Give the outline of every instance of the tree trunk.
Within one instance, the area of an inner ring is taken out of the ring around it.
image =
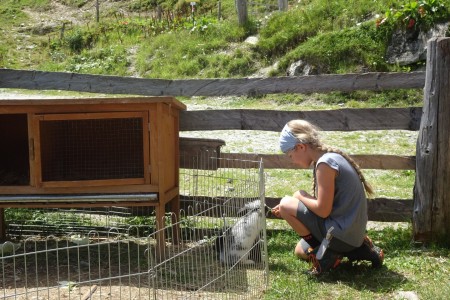
[[[423,113],[416,149],[416,179],[414,189],[414,207],[413,220],[414,240],[422,242],[428,242],[450,240],[450,191],[449,187],[450,177],[450,80],[450,38],[433,38],[428,43],[426,79],[425,81]]]

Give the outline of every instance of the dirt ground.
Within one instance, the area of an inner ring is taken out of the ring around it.
[[[154,248],[147,244],[130,240],[99,242],[91,239],[89,244],[75,245],[58,238],[28,238],[13,255],[6,255],[0,258],[0,299],[37,300],[78,299],[158,299],[259,299],[264,289],[265,268],[261,262],[250,266],[237,265],[232,268],[220,265],[210,244],[186,243],[179,245],[167,245],[167,258],[158,262],[144,254],[146,249],[152,248],[148,253],[154,253]]]

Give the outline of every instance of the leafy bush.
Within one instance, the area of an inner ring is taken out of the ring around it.
[[[432,27],[436,23],[449,20],[450,13],[443,1],[437,0],[423,0],[419,1],[412,1],[402,5],[400,9],[396,10],[392,9],[387,10],[384,17],[378,18],[376,23],[378,28],[382,25],[397,28],[401,28],[411,30],[427,30]]]
[[[83,31],[79,29],[77,30],[76,30],[70,34],[64,39],[65,43],[70,50],[75,53],[79,53],[84,49],[88,49],[92,47],[94,40],[94,36],[89,32],[83,32]]]

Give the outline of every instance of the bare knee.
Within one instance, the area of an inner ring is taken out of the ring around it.
[[[284,208],[288,206],[289,206],[292,201],[291,197],[286,196],[284,197],[280,200],[279,206],[280,204],[280,208]]]
[[[293,211],[296,211],[296,209],[298,205],[298,199],[291,197],[286,196],[281,199],[279,205],[280,213],[283,215],[288,214],[286,213],[293,215]]]

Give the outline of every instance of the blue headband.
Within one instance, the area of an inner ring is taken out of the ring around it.
[[[279,140],[281,152],[286,153],[294,148],[299,142],[299,140],[292,133],[290,129],[287,124],[286,124],[281,132]]]

